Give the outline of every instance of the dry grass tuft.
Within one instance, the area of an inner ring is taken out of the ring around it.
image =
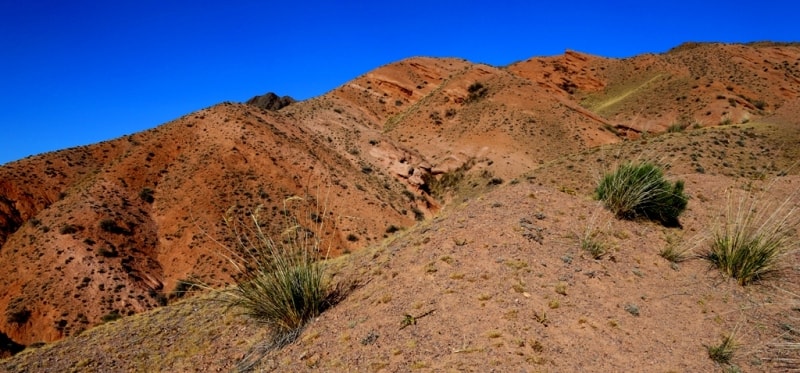
[[[736,345],[733,334],[723,337],[722,341],[719,345],[711,346],[706,346],[708,352],[709,358],[716,362],[720,364],[729,364],[732,358],[736,348]]]
[[[740,285],[747,285],[777,271],[785,254],[797,249],[798,241],[794,235],[800,225],[796,208],[793,204],[794,193],[777,206],[761,196],[754,196],[748,193],[734,202],[729,191],[725,220],[713,233],[711,247],[704,257],[725,273],[736,279]]]

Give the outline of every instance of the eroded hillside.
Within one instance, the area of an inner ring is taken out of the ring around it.
[[[670,173],[708,189],[693,192],[692,209],[718,209],[720,201],[709,196],[715,189],[796,174],[800,46],[772,44],[730,45],[689,43],[663,54],[611,59],[570,52],[554,57],[537,57],[501,68],[455,59],[412,58],[378,68],[324,95],[269,111],[255,106],[225,103],[192,113],[148,131],[93,145],[35,156],[0,167],[0,290],[0,331],[23,346],[91,332],[94,325],[178,302],[190,278],[218,287],[235,279],[224,255],[233,238],[222,219],[225,214],[241,217],[261,207],[263,222],[274,235],[289,215],[307,228],[324,219],[323,245],[333,257],[377,245],[399,229],[426,221],[395,243],[386,260],[353,259],[369,270],[343,269],[351,276],[371,278],[371,283],[328,317],[351,318],[362,309],[381,309],[385,316],[365,316],[381,338],[396,312],[423,312],[426,304],[388,283],[387,273],[402,273],[399,281],[422,296],[431,282],[429,297],[464,302],[481,267],[503,281],[494,292],[503,311],[537,287],[550,287],[555,280],[587,286],[586,281],[559,280],[569,269],[550,266],[537,281],[533,263],[541,259],[525,259],[526,267],[503,272],[483,261],[531,258],[539,242],[527,242],[505,230],[512,220],[528,219],[513,232],[533,228],[551,243],[547,255],[571,251],[574,226],[583,226],[595,207],[589,197],[600,172],[630,154],[666,161]],[[424,351],[439,351],[419,358],[394,352],[411,339],[389,339],[392,353],[368,358],[399,370],[409,362],[444,367],[433,358],[458,348],[452,340]],[[463,335],[464,348],[515,354],[520,321],[509,320],[498,340],[472,346]],[[653,228],[629,226],[623,221],[608,229],[636,233],[637,244],[613,237],[621,252],[664,239]],[[516,185],[492,198],[501,206],[520,205],[495,223],[491,207],[454,207],[466,201],[481,201],[485,192],[511,182]],[[524,210],[524,193],[545,195],[560,220],[531,219]],[[596,332],[615,333],[601,320],[586,315],[588,288],[571,303],[577,318]],[[440,277],[438,257],[464,257],[462,276],[474,279],[459,287],[458,279]],[[430,246],[424,239],[449,243],[455,228],[489,232],[459,245]],[[711,212],[690,213],[688,231],[712,224]],[[556,356],[536,351],[519,361],[557,361]],[[507,294],[502,289],[514,275],[526,290]],[[353,330],[344,350],[319,357],[352,352],[360,335]],[[324,326],[325,344],[308,344],[313,351],[332,343],[331,326]],[[589,271],[607,271],[611,263],[586,261]],[[502,247],[502,253],[485,252],[468,262],[466,252]],[[657,276],[680,279],[664,265],[655,265]],[[524,321],[540,316],[535,308],[516,311]],[[633,281],[625,268],[610,276],[622,283]],[[478,308],[463,323],[486,323]],[[723,322],[702,331],[704,338],[720,332]],[[481,226],[472,226],[464,216],[480,215]],[[433,271],[404,270],[433,263]],[[543,351],[554,354],[569,347],[554,341],[556,349]],[[383,302],[369,294],[395,294]],[[705,370],[706,365],[677,365],[684,368]],[[583,213],[569,214],[562,206],[572,206]],[[524,302],[549,302],[553,295]],[[291,196],[301,196],[302,202],[284,202]],[[658,277],[647,286],[665,286]],[[697,277],[702,264],[690,265]],[[441,286],[461,289],[448,294]],[[440,318],[444,306],[434,305]],[[414,246],[415,256],[403,251]]]

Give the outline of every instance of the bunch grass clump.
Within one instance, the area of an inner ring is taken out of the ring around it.
[[[229,249],[229,260],[237,271],[238,282],[230,291],[232,304],[242,309],[243,313],[270,327],[273,332],[273,340],[269,342],[271,348],[278,348],[294,340],[308,321],[317,316],[334,303],[338,293],[335,287],[331,286],[326,275],[323,261],[328,255],[320,255],[320,242],[315,233],[299,224],[295,218],[287,218],[286,229],[275,239],[265,232],[257,211],[249,215],[250,221],[248,225],[227,215],[225,220],[235,236],[235,249]],[[284,202],[296,199],[300,197],[293,197]],[[290,216],[288,212],[283,216]]]
[[[668,244],[658,252],[660,256],[674,264],[680,263],[689,259],[692,255],[691,249],[683,244],[679,239],[679,238],[669,233],[665,238]]]
[[[683,193],[684,183],[681,179],[673,184],[666,180],[660,167],[650,162],[635,163],[631,162],[619,166],[615,172],[607,173],[600,182],[596,190],[596,195],[599,200],[603,201],[606,207],[620,218],[631,219],[642,217],[660,222],[665,225],[678,226],[678,217],[687,207],[688,197]]]
[[[733,335],[728,335],[723,338],[720,344],[713,346],[706,346],[709,358],[716,362],[720,364],[729,364],[734,354],[736,348],[736,344]]]
[[[797,247],[797,237],[792,237],[800,225],[795,208],[791,203],[793,198],[787,198],[777,207],[761,198],[754,197],[748,194],[733,202],[729,192],[724,220],[713,233],[710,249],[704,257],[726,274],[736,279],[740,285],[750,284],[778,270],[782,257]]]
[[[602,258],[607,252],[605,245],[601,242],[592,237],[588,237],[581,240],[581,248],[592,256],[592,258],[598,260]]]
[[[691,255],[688,249],[680,248],[673,245],[668,245],[661,250],[660,249],[659,255],[670,262],[675,263],[680,263],[685,261],[690,258]]]
[[[598,213],[602,207],[597,207],[589,218],[584,232],[578,237],[580,248],[591,256],[593,259],[598,260],[602,259],[608,252],[608,248],[606,244],[602,239],[603,233],[597,225],[598,219]],[[609,226],[609,222],[606,221],[604,228],[606,231]]]

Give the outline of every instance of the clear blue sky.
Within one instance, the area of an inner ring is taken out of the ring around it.
[[[651,6],[638,1],[612,3],[569,1],[353,1],[150,1],[86,1],[0,0],[0,155],[0,164],[33,154],[101,141],[151,128],[185,114],[224,101],[241,101],[269,91],[304,99],[320,95],[376,67],[411,56],[449,56],[501,66],[534,56],[556,55],[570,49],[611,57],[625,57],[647,52],[661,53],[685,41],[743,42],[761,40],[800,41],[797,19],[800,9],[795,1],[752,2],[739,0],[683,2],[664,1]]]

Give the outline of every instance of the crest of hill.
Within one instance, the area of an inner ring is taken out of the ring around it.
[[[772,115],[787,103],[797,100],[800,93],[800,44],[756,43],[750,44],[688,43],[662,54],[648,54],[622,59],[608,59],[568,52],[563,56],[547,59],[533,59],[511,65],[508,69],[535,81],[556,79],[555,83],[572,91],[571,98],[582,106],[603,117],[624,133],[662,132],[671,127],[702,127],[753,121]]]

